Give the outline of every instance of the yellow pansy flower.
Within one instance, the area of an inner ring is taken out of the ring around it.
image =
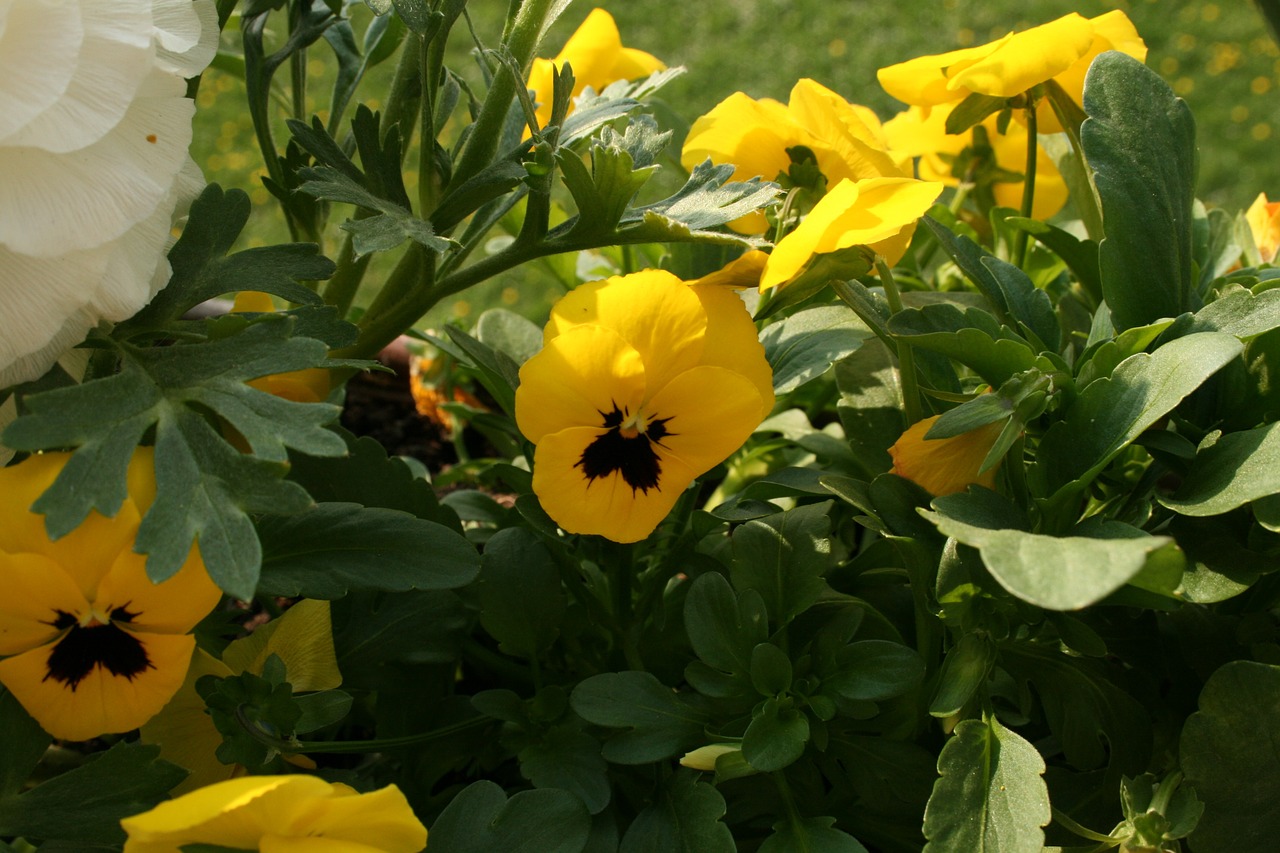
[[[303,600],[292,606],[280,617],[260,627],[248,636],[229,643],[220,660],[197,648],[190,670],[181,687],[165,707],[140,729],[141,740],[162,746],[161,757],[190,771],[190,776],[174,790],[182,793],[244,773],[242,766],[224,764],[214,755],[222,739],[196,688],[196,683],[202,676],[230,677],[247,671],[261,675],[268,658],[275,654],[285,666],[286,677],[294,693],[334,689],[341,684],[333,642],[328,601]]]
[[[818,167],[831,187],[842,180],[908,175],[903,163],[890,154],[878,117],[868,108],[851,103],[811,79],[802,79],[794,85],[787,105],[771,99],[753,99],[741,92],[734,93],[693,123],[682,150],[681,161],[688,170],[709,158],[716,164],[734,164],[733,180],[744,181],[757,176],[772,181],[792,166],[786,148],[805,146],[813,152]],[[731,224],[739,233],[764,233],[768,224],[763,213],[753,213]]]
[[[201,844],[274,853],[417,853],[427,845],[427,830],[415,816],[403,793],[394,784],[363,795],[348,786],[302,775],[244,777],[214,784],[161,803],[147,812],[120,821],[128,837],[124,847],[125,853],[181,853],[183,846]]]
[[[575,79],[572,95],[576,99],[587,86],[598,92],[613,82],[638,79],[667,68],[663,62],[650,54],[637,49],[624,47],[615,20],[606,10],[597,8],[590,13],[553,60],[534,58],[527,86],[538,104],[536,113],[540,127],[545,126],[551,119],[554,71],[569,62]]]
[[[759,285],[762,291],[788,282],[801,272],[811,257],[856,246],[867,246],[885,259],[890,266],[898,262],[905,252],[919,218],[925,214],[941,192],[943,184],[904,178],[875,178],[858,181],[843,180],[826,194],[795,230],[779,241],[770,255]]]
[[[689,285],[666,271],[650,270],[582,285],[555,304],[544,332],[544,348],[521,367],[515,417],[522,432],[535,446],[533,487],[547,513],[567,532],[599,534],[619,542],[639,541],[653,531],[692,480],[735,452],[773,407],[772,375],[745,304],[732,289],[715,284]]]
[[[268,375],[251,380],[247,384],[256,389],[290,401],[299,402],[325,402],[330,390],[330,372],[323,368],[310,368],[300,370]],[[240,291],[235,297],[232,313],[268,313],[276,310],[269,294],[255,291]]]
[[[907,104],[928,107],[957,102],[974,93],[1003,98],[1013,98],[1053,78],[1077,103],[1081,103],[1085,73],[1094,58],[1106,50],[1117,50],[1144,61],[1147,48],[1128,17],[1118,9],[1088,20],[1075,12],[1051,22],[1017,33],[1011,33],[990,44],[917,58],[880,69],[876,75],[887,93]],[[1058,132],[1063,129],[1049,105],[1043,102],[1036,113],[1040,132]]]
[[[961,180],[953,174],[950,159],[972,144],[972,131],[949,135],[944,126],[955,104],[946,104],[930,110],[914,106],[885,122],[884,131],[892,149],[919,159],[917,168],[920,179],[940,182],[948,186],[957,186]],[[1036,219],[1047,219],[1061,210],[1068,197],[1068,190],[1053,160],[1042,148],[1038,148],[1032,215]],[[994,115],[981,122],[991,146],[996,167],[1019,175],[1025,170],[1027,128],[1019,123],[1010,123],[1005,134],[998,133],[998,119]],[[1023,196],[1023,181],[995,182],[992,187],[995,204],[1020,210]]]
[[[130,463],[127,476],[128,496],[113,519],[94,512],[72,532],[54,541],[47,536],[44,517],[28,509],[53,482],[71,454],[43,453],[0,471],[0,499],[7,508],[0,529],[0,575],[6,591],[0,603],[0,681],[51,736],[68,740],[85,740],[107,733],[127,732],[143,724],[163,707],[183,683],[196,642],[188,633],[217,603],[221,594],[207,574],[195,546],[179,572],[160,584],[152,583],[145,571],[146,556],[132,550],[141,518],[155,498],[152,449],[140,448]]]
[[[1262,263],[1273,263],[1280,251],[1280,201],[1270,203],[1265,193],[1261,193],[1246,211],[1246,219],[1260,256]]]
[[[952,437],[926,440],[925,435],[940,416],[933,416],[924,419],[909,427],[889,450],[893,463],[891,473],[909,479],[935,496],[940,496],[961,492],[974,483],[992,489],[999,465],[979,474],[979,469],[1004,428],[1003,422],[992,423]]]

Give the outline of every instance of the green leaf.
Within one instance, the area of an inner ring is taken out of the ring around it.
[[[1216,331],[1230,334],[1242,339],[1252,339],[1273,329],[1280,328],[1280,288],[1274,288],[1255,294],[1247,290],[1235,290],[1207,305],[1193,316],[1189,332]]]
[[[824,373],[836,362],[855,352],[873,334],[859,318],[843,306],[822,306],[803,310],[765,328],[760,336],[767,360],[773,369],[774,393],[781,394],[789,392]]]
[[[0,731],[4,731],[4,737],[0,738],[0,801],[19,792],[44,754],[51,741],[50,737],[28,713],[9,691],[0,686]]]
[[[340,502],[319,504],[305,512],[291,517],[270,516],[261,520],[258,527],[264,551],[263,570],[258,591],[266,594],[323,599],[339,599],[353,589],[389,591],[456,589],[473,581],[480,570],[480,558],[475,549],[462,535],[441,525],[399,511]]]
[[[996,660],[996,649],[986,637],[976,634],[966,634],[946,652],[938,677],[937,685],[929,707],[930,715],[943,718],[960,713],[980,687],[985,683]]]
[[[803,754],[810,737],[809,718],[795,707],[794,700],[787,698],[768,698],[761,703],[753,714],[742,740],[742,754],[752,767],[762,772],[770,772],[783,769],[798,760]]]
[[[656,242],[694,240],[706,240],[752,246],[761,245],[761,240],[718,229],[738,218],[773,203],[778,193],[777,185],[754,178],[745,182],[729,182],[735,168],[731,165],[714,165],[708,160],[695,167],[685,185],[673,195],[658,202],[629,210],[624,216],[619,232],[627,242]]]
[[[925,215],[921,220],[937,240],[947,254],[990,304],[999,322],[1012,326],[1015,322],[1002,284],[983,261],[993,257],[974,241],[962,234],[957,234],[933,218]]]
[[[1097,300],[1103,299],[1098,264],[1098,245],[1091,240],[1078,238],[1069,232],[1038,220],[1014,216],[1005,218],[1005,222],[1028,233],[1062,259],[1084,288]]]
[[[536,657],[556,640],[566,608],[566,601],[559,573],[551,554],[534,533],[524,528],[515,527],[497,531],[485,544],[478,591],[481,624],[489,634],[499,641],[501,649],[508,654],[528,659]]]
[[[1001,111],[1008,106],[1008,99],[973,92],[957,104],[947,116],[945,127],[946,133],[950,135],[962,134],[981,122],[989,116]]]
[[[827,588],[824,577],[830,558],[830,501],[800,507],[764,518],[747,522],[735,530],[731,539],[733,556],[731,578],[738,591],[755,590],[763,601],[772,622],[784,624],[807,609]]]
[[[835,817],[797,817],[773,824],[774,832],[759,849],[759,853],[866,853],[866,848],[852,836],[834,828]]]
[[[447,591],[419,591],[404,593],[352,593],[331,605],[335,649],[345,685],[364,686],[376,680],[379,664],[391,662],[450,664],[457,660],[474,618],[457,594]]]
[[[636,194],[657,169],[656,165],[635,169],[631,154],[620,147],[611,148],[596,144],[590,149],[591,165],[590,171],[584,163],[580,152],[567,148],[559,149],[556,156],[564,182],[572,196],[578,212],[573,228],[565,236],[569,239],[589,242],[604,240],[614,231]]]
[[[579,799],[567,791],[552,788],[523,791],[508,799],[503,789],[493,782],[482,780],[473,783],[458,793],[430,827],[429,833],[431,853],[494,853],[582,853],[588,839],[591,823],[589,814]]]
[[[541,349],[543,342],[543,333],[541,328],[520,314],[501,308],[494,308],[484,311],[478,318],[475,329],[475,337],[482,343],[496,352],[501,352],[510,357],[515,364],[521,365]]]
[[[723,698],[749,695],[752,650],[766,640],[768,632],[767,612],[758,592],[750,589],[736,594],[725,577],[717,572],[709,572],[693,581],[684,603],[684,623],[691,647],[700,660],[686,666],[686,677],[692,686],[704,695]]]
[[[903,431],[900,380],[893,357],[882,341],[867,341],[853,354],[835,365],[834,376],[840,395],[836,408],[844,433],[866,476],[871,478],[888,470],[892,463],[888,450]]]
[[[1017,373],[1030,369],[1036,362],[1036,353],[1025,341],[1012,333],[987,312],[973,307],[963,311],[948,302],[904,310],[894,315],[889,324],[892,334],[903,339],[912,346],[940,353],[971,368],[986,382],[997,387]]]
[[[474,337],[453,326],[446,326],[445,330],[449,338],[448,342],[432,337],[430,339],[460,362],[478,371],[480,381],[507,414],[514,418],[515,408],[515,391],[519,384],[519,366],[512,357],[483,343]]]
[[[0,836],[24,836],[30,839],[74,841],[87,844],[120,843],[126,836],[118,823],[121,819],[150,809],[187,775],[181,768],[158,759],[160,747],[152,745],[118,743],[109,749],[91,756],[83,765],[53,778],[21,794],[9,794],[0,799]]]
[[[1023,600],[1051,610],[1075,610],[1101,600],[1135,578],[1162,547],[1173,545],[1170,537],[1154,536],[1118,522],[1110,522],[1107,531],[1119,538],[1055,537],[1012,529],[992,529],[965,523],[947,514],[958,504],[941,499],[935,502],[938,512],[921,512],[942,533],[978,550],[991,575],[1009,592]]]
[[[295,702],[302,711],[302,715],[294,726],[294,734],[306,734],[336,723],[345,718],[350,711],[353,702],[352,695],[340,690],[327,690],[314,693],[295,696]]]
[[[538,788],[567,790],[577,796],[593,815],[602,812],[611,801],[612,791],[606,764],[601,754],[601,745],[597,739],[570,725],[561,725],[550,728],[534,743],[520,750],[518,757],[522,774]]]
[[[961,721],[938,758],[939,775],[926,809],[923,830],[927,841],[925,853],[1040,853],[1044,845],[1044,827],[1051,818],[1049,796],[1042,776],[1046,765],[1032,745],[993,718]]]
[[[680,695],[657,680],[651,673],[639,670],[594,675],[579,683],[571,695],[571,707],[583,719],[593,724],[624,730],[613,734],[604,745],[602,753],[607,761],[624,764],[642,764],[667,759],[703,739],[708,716]]]
[[[1061,491],[1072,492],[1084,486],[1121,451],[1205,381],[1241,353],[1243,346],[1236,338],[1220,333],[1198,333],[1171,341],[1150,354],[1138,354],[1125,359],[1108,377],[1089,384],[1067,411],[1063,420],[1053,425],[1045,434],[1028,477],[1039,494],[1049,496]]]
[[[1251,430],[1229,433],[1197,455],[1186,477],[1173,496],[1159,499],[1164,505],[1185,515],[1198,516],[1218,515],[1259,499],[1280,493],[1280,423],[1273,423]]]
[[[786,692],[791,688],[793,673],[792,664],[786,653],[771,643],[763,642],[752,649],[750,664],[750,674],[753,685],[760,695],[770,697]]]
[[[1093,61],[1086,77],[1084,107],[1089,119],[1081,126],[1081,142],[1101,200],[1105,236],[1098,250],[1103,293],[1118,331],[1199,308],[1192,271],[1191,221],[1196,168],[1195,123],[1186,105],[1158,75],[1138,60],[1118,52],[1107,52]]]
[[[736,847],[730,828],[721,820],[726,812],[725,800],[713,785],[697,781],[695,774],[680,772],[670,777],[653,802],[638,814],[623,837],[617,853],[734,853]]]
[[[1204,813],[1190,840],[1198,853],[1270,853],[1280,837],[1280,813],[1275,808],[1275,792],[1280,789],[1280,749],[1273,734],[1280,729],[1280,667],[1249,661],[1233,661],[1219,668],[1206,683],[1199,699],[1199,710],[1186,720],[1180,739],[1180,765],[1204,806]]]
[[[833,661],[818,664],[824,687],[848,700],[881,701],[905,694],[919,686],[925,674],[923,661],[913,649],[898,643],[882,640],[863,640],[846,645],[837,651]]]

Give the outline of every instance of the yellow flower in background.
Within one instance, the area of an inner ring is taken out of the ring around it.
[[[323,368],[310,368],[260,377],[246,382],[249,386],[281,398],[296,402],[322,402],[326,400],[330,390],[330,372]],[[232,313],[269,313],[276,310],[269,294],[253,291],[240,291],[235,297]]]
[[[394,784],[363,795],[348,786],[302,775],[244,777],[217,783],[161,803],[151,810],[120,821],[128,837],[124,846],[125,853],[180,853],[185,845],[209,845],[270,853],[419,853],[427,844],[427,830],[415,816],[403,793]]]
[[[1003,422],[997,422],[948,438],[926,440],[925,435],[940,416],[933,416],[919,421],[904,432],[889,451],[894,463],[890,472],[914,482],[935,496],[942,496],[959,492],[974,484],[993,488],[999,464],[980,474],[980,467],[1004,428]]]
[[[972,130],[959,134],[948,134],[944,125],[955,104],[946,104],[928,111],[919,107],[912,107],[885,123],[884,130],[892,149],[919,159],[917,170],[921,180],[938,181],[953,188],[961,182],[954,174],[950,160],[974,143]],[[1051,157],[1038,147],[1032,217],[1045,220],[1060,211],[1068,199],[1068,190]],[[982,122],[997,166],[1003,170],[1021,175],[1025,169],[1027,128],[1021,124],[1010,123],[1005,134],[998,133],[997,117],[993,115]],[[1024,180],[1013,182],[995,182],[991,188],[997,205],[1017,209],[1021,208]]]
[[[204,185],[200,170],[188,154],[195,104],[186,94],[186,78],[198,75],[214,57],[218,39],[217,10],[213,1],[179,2],[172,0],[66,0],[62,2],[5,2],[0,47],[0,298],[0,388],[39,377],[102,320],[118,323],[145,306],[170,277],[165,253],[173,241],[171,229]]]
[[[743,181],[757,176],[771,181],[789,170],[792,160],[785,149],[801,145],[811,150],[830,188],[844,179],[855,180],[885,176],[908,177],[905,164],[891,155],[878,118],[870,109],[851,103],[811,79],[802,79],[793,86],[787,106],[771,99],[755,100],[741,92],[734,93],[693,123],[682,150],[681,161],[688,170],[709,158],[716,164],[734,164],[733,181]],[[742,233],[762,233],[768,228],[764,213],[753,213],[734,222],[732,227]]]
[[[1053,78],[1079,104],[1082,100],[1084,78],[1091,61],[1103,51],[1118,50],[1143,61],[1147,48],[1128,17],[1118,9],[1088,20],[1075,12],[1051,22],[1017,33],[1011,33],[986,45],[922,57],[879,69],[877,75],[884,90],[906,104],[927,107],[959,102],[973,93],[1002,98],[1013,98]],[[1047,101],[1036,112],[1040,132],[1058,132],[1063,129]]]
[[[667,68],[663,62],[650,54],[637,49],[624,47],[615,20],[606,10],[597,8],[591,12],[553,60],[534,58],[527,86],[533,93],[533,100],[538,103],[536,112],[540,127],[546,125],[551,118],[554,70],[569,62],[575,79],[572,95],[576,99],[587,86],[598,92],[610,84],[620,80],[635,80]]]
[[[757,288],[770,255],[760,250],[750,250],[729,263],[725,267],[691,282],[691,286],[712,285],[734,289]]]
[[[812,257],[856,246],[866,246],[885,258],[890,266],[898,262],[908,246],[916,224],[944,189],[942,183],[921,181],[908,178],[875,178],[859,181],[845,180],[830,190],[796,228],[777,243],[769,257],[759,286],[762,291],[787,283],[801,273]]]
[[[160,744],[162,758],[188,770],[192,774],[174,790],[181,793],[243,774],[243,767],[221,763],[214,753],[223,740],[196,689],[196,682],[203,676],[229,677],[247,672],[261,675],[268,658],[274,654],[284,663],[287,680],[295,693],[334,689],[342,683],[334,648],[328,601],[303,600],[292,606],[278,618],[258,628],[246,637],[233,641],[224,651],[220,660],[198,649],[183,685],[164,708],[140,728],[142,742]]]
[[[1280,251],[1280,201],[1270,203],[1265,193],[1261,193],[1246,211],[1246,219],[1260,256],[1262,263],[1273,263]]]
[[[5,585],[0,605],[0,680],[47,733],[65,740],[85,740],[107,733],[122,733],[137,728],[158,712],[183,684],[196,643],[188,632],[213,609],[222,594],[209,578],[195,546],[179,573],[159,584],[152,583],[145,572],[146,557],[133,551],[138,525],[155,496],[152,450],[139,448],[128,468],[128,497],[113,519],[93,513],[72,532],[53,542],[46,533],[43,516],[30,512],[28,507],[51,485],[70,455],[49,452],[0,470],[0,498],[4,507],[0,536],[0,582]]]
[[[556,303],[544,332],[544,348],[521,367],[515,417],[522,432],[535,446],[533,488],[549,515],[567,532],[599,534],[619,542],[635,542],[651,534],[692,481],[737,450],[773,407],[772,375],[746,307],[734,289],[714,284],[689,285],[665,271],[650,270],[582,285]]]

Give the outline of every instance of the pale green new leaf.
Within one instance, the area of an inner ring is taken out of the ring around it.
[[[1044,845],[1044,827],[1052,817],[1047,789],[1042,776],[1046,764],[1031,744],[993,718],[965,720],[959,724],[938,759],[939,776],[926,808],[923,831],[928,840],[924,853],[1040,853]]]

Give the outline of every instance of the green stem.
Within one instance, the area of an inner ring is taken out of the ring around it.
[[[412,49],[415,37],[411,35],[406,38],[393,78],[381,122],[380,131],[384,138],[392,126],[399,126],[401,133],[401,158],[405,156],[409,149],[422,98],[421,55],[419,51]]]
[[[487,717],[476,717],[426,732],[396,737],[350,741],[301,741],[278,738],[260,729],[237,711],[237,716],[241,724],[254,739],[267,746],[286,754],[309,753],[362,753],[406,748],[446,739],[465,732],[493,725],[495,721]]]
[[[335,273],[324,285],[323,296],[325,303],[337,307],[340,316],[345,317],[349,312],[372,257],[371,253],[357,259],[355,256],[352,236],[348,233],[344,238],[339,251]]]
[[[1037,164],[1038,144],[1037,121],[1037,104],[1033,98],[1025,109],[1027,136],[1026,165],[1024,171],[1024,188],[1021,207],[1021,215],[1025,218],[1031,218],[1033,207]],[[1015,236],[1014,257],[1014,265],[1020,267],[1024,264],[1030,234],[1026,230],[1019,228]]]
[[[904,412],[908,426],[921,420],[923,416],[912,348],[903,338],[895,338],[901,377]],[[899,292],[891,271],[883,257],[877,256],[875,262],[886,296],[891,311],[896,314],[904,310]]]
[[[1121,841],[1110,836],[1099,833],[1079,824],[1057,808],[1052,808],[1052,819],[1077,836],[1093,841],[1102,842],[1105,846],[1101,849],[1107,849],[1118,845]]]
[[[781,772],[774,772],[769,774],[773,780],[781,798],[789,822],[794,826],[799,827],[802,823],[803,819],[796,805],[794,797],[789,785],[784,776]]]
[[[306,103],[307,79],[307,51],[305,47],[300,47],[290,55],[291,93],[292,117],[305,122],[307,110]],[[299,27],[302,23],[301,18],[306,15],[309,4],[298,4],[291,7],[290,20],[290,28],[291,32]]]

